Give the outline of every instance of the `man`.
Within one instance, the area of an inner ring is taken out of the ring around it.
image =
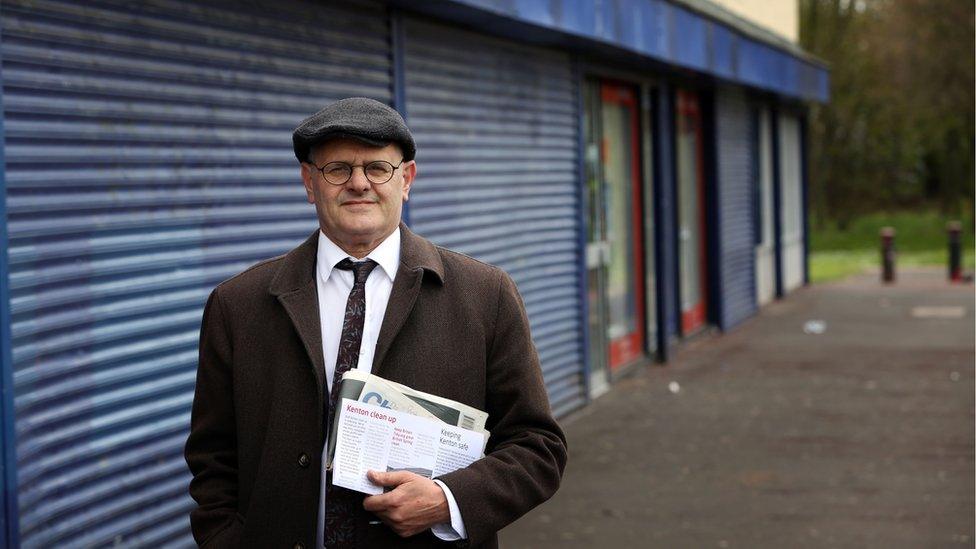
[[[401,211],[417,172],[414,140],[399,114],[380,102],[352,97],[330,105],[302,122],[292,137],[309,203],[315,204],[320,230],[288,254],[262,262],[216,287],[203,314],[198,375],[185,458],[193,475],[189,491],[199,506],[190,514],[195,541],[205,547],[433,547],[452,541],[461,546],[497,547],[497,531],[552,495],[557,488],[566,460],[565,437],[551,415],[523,304],[511,279],[500,269],[430,244],[400,224]],[[407,472],[369,472],[372,483],[388,488],[385,494],[369,497],[331,485],[331,475],[323,470],[323,455],[337,381],[350,366],[488,411],[486,456],[467,467],[433,480]]]

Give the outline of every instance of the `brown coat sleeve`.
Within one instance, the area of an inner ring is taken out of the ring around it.
[[[490,414],[488,427],[491,432],[485,457],[469,466],[439,478],[451,489],[458,504],[470,544],[477,546],[489,540],[499,530],[549,498],[557,490],[567,459],[566,438],[552,416],[536,350],[533,344],[524,305],[514,283],[506,273],[496,268],[497,277],[497,307],[492,328],[489,332],[486,377],[486,411]]]
[[[192,411],[190,432],[185,448],[185,459],[193,476],[188,490],[199,506],[190,513],[192,534],[201,547],[238,547],[243,524],[238,509],[238,488],[237,443],[233,394],[232,350],[218,293],[219,287],[212,292],[204,310],[200,339],[199,362]]]

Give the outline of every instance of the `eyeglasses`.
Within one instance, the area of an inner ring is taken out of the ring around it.
[[[341,161],[329,162],[325,166],[321,167],[309,162],[312,165],[322,173],[324,179],[330,184],[338,186],[343,185],[351,178],[354,168],[361,167],[368,181],[377,185],[386,183],[391,180],[395,171],[403,164],[403,159],[396,165],[384,160],[376,160],[365,164],[353,165]]]

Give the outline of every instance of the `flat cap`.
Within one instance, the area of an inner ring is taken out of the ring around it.
[[[406,161],[413,160],[416,153],[415,142],[402,116],[395,110],[385,104],[375,100],[363,97],[351,97],[334,102],[302,121],[293,133],[294,152],[300,162],[308,162],[310,150],[318,144],[333,138],[352,138],[380,148],[393,142],[399,145]]]

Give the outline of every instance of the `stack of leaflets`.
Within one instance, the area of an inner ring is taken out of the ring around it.
[[[488,413],[452,400],[419,391],[359,370],[353,369],[344,374],[340,383],[336,413],[330,429],[326,466],[333,474],[333,484],[369,494],[382,494],[383,488],[372,484],[366,477],[367,470],[384,471],[407,470],[428,478],[433,478],[467,466],[483,456],[489,433],[485,429]]]

